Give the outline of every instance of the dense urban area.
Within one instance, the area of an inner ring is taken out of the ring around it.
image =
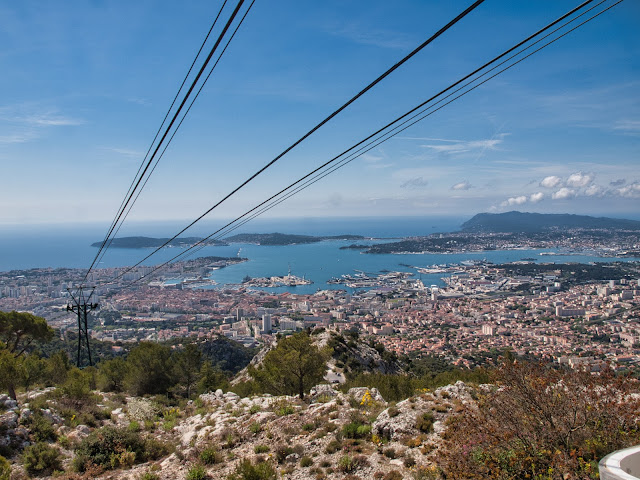
[[[112,343],[112,350],[117,353],[129,344],[143,340],[158,341],[184,337],[210,338],[222,335],[248,346],[273,343],[274,334],[319,327],[337,331],[354,330],[373,337],[389,351],[412,357],[436,355],[462,367],[472,367],[491,362],[507,348],[520,355],[538,358],[597,371],[606,365],[622,370],[640,366],[640,265],[636,262],[616,262],[596,264],[559,264],[524,261],[501,265],[480,262],[431,268],[442,273],[446,286],[425,285],[406,272],[387,272],[374,277],[363,274],[346,274],[335,282],[350,285],[369,285],[368,289],[320,290],[313,294],[270,293],[264,289],[252,288],[252,282],[230,286],[216,286],[208,284],[207,277],[212,270],[246,260],[237,258],[206,257],[173,264],[158,277],[146,276],[152,271],[151,267],[97,269],[88,282],[98,285],[90,302],[99,303],[99,309],[92,313],[88,332],[95,339]],[[83,271],[71,269],[33,269],[0,273],[0,311],[23,310],[43,317],[63,335],[78,328],[74,312],[68,312],[69,292],[82,279]],[[300,280],[290,275],[273,279],[292,282]]]

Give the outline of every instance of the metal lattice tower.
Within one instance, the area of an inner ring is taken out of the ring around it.
[[[75,295],[68,287],[67,289],[74,303],[67,305],[67,311],[72,311],[77,313],[78,325],[78,337],[77,360],[77,366],[80,367],[81,363],[81,353],[83,349],[83,342],[87,353],[89,366],[93,366],[90,348],[88,329],[88,312],[99,307],[98,303],[88,303],[95,292],[95,286],[91,288],[91,292],[85,299],[85,286],[77,286]]]

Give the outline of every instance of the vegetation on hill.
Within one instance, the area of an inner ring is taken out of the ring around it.
[[[365,237],[358,235],[317,236],[276,233],[268,233],[264,234],[250,233],[240,234],[225,238],[225,241],[233,243],[255,243],[261,245],[281,245],[304,244],[315,243],[326,240],[359,240]]]
[[[281,339],[275,348],[268,352],[261,364],[256,367],[249,366],[249,374],[262,392],[283,395],[299,395],[300,399],[304,399],[304,394],[312,387],[322,382],[325,374],[327,361],[331,353],[331,348],[321,349],[314,345],[308,333],[303,331]]]
[[[450,419],[445,437],[446,443],[440,451],[439,460],[442,478],[470,479],[487,478],[534,478],[554,480],[573,478],[585,479],[598,478],[598,461],[610,452],[640,443],[640,400],[638,382],[608,371],[595,375],[585,372],[554,369],[535,363],[515,362],[508,360],[492,375],[493,387],[482,393],[476,404],[468,404]]]
[[[226,340],[213,343],[208,353],[200,343],[159,344],[141,341],[123,356],[102,360],[97,367],[74,368],[63,350],[44,358],[24,345],[49,338],[54,333],[37,317],[13,312],[0,314],[0,360],[2,388],[9,392],[8,377],[21,404],[0,396],[0,478],[55,476],[59,478],[132,478],[149,479],[187,478],[256,479],[278,477],[308,479],[376,478],[389,480],[405,478],[432,479],[532,478],[540,480],[597,479],[597,461],[612,451],[640,442],[640,383],[635,379],[605,371],[597,375],[524,361],[505,354],[497,369],[460,370],[435,357],[399,359],[374,342],[361,340],[356,334],[337,335],[321,330],[300,332],[283,338],[249,371],[253,379],[232,389],[224,372],[215,366],[236,364],[237,357],[219,354],[234,345]],[[322,385],[327,365],[346,374],[345,385]],[[47,390],[30,391],[34,386],[51,386]],[[221,360],[210,362],[207,355]]]
[[[461,225],[461,230],[465,232],[510,232],[514,233],[519,232],[533,233],[554,229],[594,229],[617,230],[640,230],[640,221],[569,214],[546,214],[512,211],[498,214],[486,213],[480,213]]]

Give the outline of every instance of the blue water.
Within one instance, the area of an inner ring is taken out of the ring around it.
[[[80,227],[76,225],[62,226],[0,226],[0,271],[49,267],[89,268],[98,250],[90,244],[103,240],[108,226],[91,224]],[[245,233],[267,233],[274,232],[313,235],[334,235],[349,234],[388,238],[454,231],[469,217],[395,217],[391,218],[362,218],[256,219],[230,234]],[[168,223],[126,224],[118,236],[136,236],[171,237],[189,222],[179,223]],[[147,255],[151,250],[110,248],[99,267],[129,266],[135,264]],[[209,221],[186,232],[183,236],[207,236],[227,223],[226,221]],[[143,263],[147,265],[156,265],[168,260],[180,252],[176,249],[165,249]],[[197,256],[212,255],[228,256],[230,252],[222,247],[212,247],[202,250]]]
[[[607,262],[613,259],[585,255],[557,256],[539,256],[540,250],[520,250],[454,254],[441,254],[379,255],[363,254],[358,250],[340,250],[339,246],[348,245],[353,241],[326,241],[314,244],[285,246],[263,246],[240,244],[203,248],[195,256],[247,257],[249,261],[214,271],[211,278],[220,284],[240,283],[245,276],[257,277],[286,275],[290,267],[293,274],[311,279],[314,283],[308,286],[284,287],[268,290],[278,292],[287,291],[301,293],[312,293],[319,289],[334,288],[346,288],[342,285],[329,285],[324,283],[331,278],[362,271],[375,274],[382,270],[414,272],[427,285],[442,285],[441,274],[421,275],[407,265],[421,267],[448,263],[452,264],[471,259],[485,259],[495,263],[503,263],[532,257],[541,262]],[[79,229],[75,227],[22,228],[2,229],[0,237],[0,271],[46,267],[88,268],[98,250],[89,244],[100,240],[106,232],[105,227],[93,225]],[[233,233],[257,233],[274,232],[321,235],[356,234],[375,237],[393,238],[439,232],[455,231],[466,218],[435,217],[421,218],[396,218],[375,219],[339,219],[263,220],[252,222]],[[153,250],[110,248],[99,267],[133,265]],[[149,224],[131,227],[121,235],[170,236],[181,227],[175,224]],[[182,249],[166,248],[144,263],[148,265],[159,264],[180,253]],[[205,236],[220,226],[212,223],[191,231],[187,235]],[[356,243],[370,243],[384,241],[376,240]]]
[[[340,246],[353,243],[348,241],[329,241],[315,244],[288,246],[264,246],[235,244],[229,247],[211,247],[211,251],[225,252],[225,256],[234,256],[240,251],[240,256],[249,258],[248,262],[233,265],[213,272],[210,278],[221,284],[240,283],[245,276],[258,277],[279,276],[286,275],[289,267],[294,275],[303,276],[312,280],[314,284],[305,286],[268,288],[273,292],[312,293],[319,289],[345,289],[345,285],[324,283],[331,278],[360,271],[376,274],[383,270],[412,272],[427,285],[444,285],[442,278],[444,274],[420,274],[413,268],[406,266],[421,267],[444,264],[457,264],[465,260],[487,260],[497,264],[515,261],[525,258],[536,258],[538,262],[560,263],[573,262],[609,262],[613,259],[586,255],[567,255],[539,256],[540,252],[549,252],[549,250],[516,250],[453,254],[364,254],[357,250],[339,250]]]

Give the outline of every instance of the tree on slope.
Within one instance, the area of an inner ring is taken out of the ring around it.
[[[53,329],[49,326],[44,318],[36,316],[26,312],[20,312],[13,311],[9,312],[0,312],[0,340],[5,343],[5,348],[16,357],[22,354],[31,345],[33,341],[50,341],[53,337],[54,333]]]
[[[16,394],[15,389],[17,385],[25,380],[24,354],[28,347],[35,341],[50,341],[54,334],[53,329],[49,327],[44,318],[33,315],[29,313],[12,311],[13,312],[0,312],[0,387],[6,389],[12,399],[16,400]]]
[[[174,373],[179,384],[183,386],[186,394],[186,398],[190,398],[194,387],[200,377],[200,372],[202,365],[202,354],[196,345],[192,343],[186,345],[183,349],[174,354]]]
[[[131,350],[127,358],[127,372],[124,383],[127,390],[134,395],[157,394],[166,394],[168,390],[173,384],[171,376],[172,367],[171,358],[171,349],[167,346],[149,342],[141,342]]]
[[[280,340],[275,348],[268,352],[259,368],[249,367],[249,373],[264,391],[274,394],[298,395],[302,400],[306,391],[323,380],[326,370],[326,363],[330,354],[330,349],[320,349],[312,343],[311,339],[306,332],[300,332]]]

